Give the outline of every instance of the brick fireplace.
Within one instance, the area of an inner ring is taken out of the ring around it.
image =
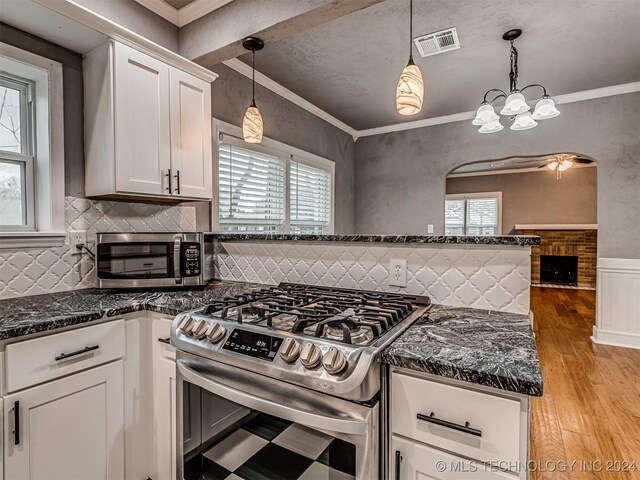
[[[515,230],[518,235],[536,235],[541,237],[541,245],[532,247],[531,267],[532,271],[532,284],[553,283],[560,285],[573,285],[586,288],[595,288],[596,282],[597,247],[597,229],[578,229],[574,230],[556,229],[546,228],[519,228]],[[566,269],[575,269],[575,261],[571,258],[553,258],[556,257],[577,257],[577,274],[575,279]],[[547,274],[541,275],[542,268],[543,266]],[[546,280],[541,281],[542,275]],[[550,280],[555,277],[555,282]],[[545,257],[543,262],[541,257]]]

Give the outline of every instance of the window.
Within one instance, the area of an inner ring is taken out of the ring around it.
[[[447,195],[445,202],[445,235],[469,235],[492,236],[501,234],[501,192],[486,192],[482,193]]]
[[[0,249],[29,247],[60,246],[64,244],[64,182],[63,79],[62,64],[22,49],[0,42]]]
[[[265,138],[261,145],[249,145],[231,134],[221,133],[219,139],[218,184],[218,214],[219,230],[225,232],[288,233],[305,234],[327,234],[333,231],[333,204],[334,166],[332,162]],[[225,129],[236,132],[235,127],[227,125]]]
[[[35,225],[34,210],[33,165],[34,159],[32,153],[34,142],[31,135],[33,131],[31,120],[33,116],[31,112],[32,102],[31,96],[32,88],[32,83],[8,75],[0,72],[0,226],[3,230],[10,229],[33,229]]]

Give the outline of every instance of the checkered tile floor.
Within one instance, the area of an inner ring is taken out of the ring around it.
[[[266,480],[291,480],[295,479],[312,480],[343,480],[355,478],[355,446],[342,440],[331,437],[312,429],[263,414],[259,414],[219,441],[201,455],[185,463],[185,480],[221,480],[225,479]]]

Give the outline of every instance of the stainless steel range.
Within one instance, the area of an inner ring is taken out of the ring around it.
[[[179,416],[178,434],[184,436],[178,446],[178,469],[185,478],[197,478],[216,469],[221,479],[233,473],[251,479],[253,473],[296,463],[285,458],[272,462],[277,453],[286,456],[292,450],[301,465],[294,472],[271,471],[272,475],[287,478],[303,478],[304,474],[320,477],[333,471],[355,478],[376,478],[378,470],[377,462],[379,425],[378,396],[381,386],[380,351],[429,309],[429,297],[300,285],[283,284],[220,301],[201,310],[178,315],[172,325],[171,342],[177,349],[177,388]],[[283,429],[273,438],[260,434],[260,428],[246,427],[261,422],[277,422]],[[254,443],[263,446],[250,457],[231,460],[223,453],[234,449],[244,451]],[[307,438],[290,442],[301,429],[307,433]],[[301,445],[315,444],[306,451],[296,451]],[[245,448],[237,445],[247,441]]]

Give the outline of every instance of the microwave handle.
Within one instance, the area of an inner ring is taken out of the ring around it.
[[[174,271],[175,280],[176,284],[182,284],[181,267],[181,244],[182,240],[181,236],[177,235],[174,238],[174,249],[173,253]]]
[[[176,364],[179,372],[185,380],[214,394],[245,407],[275,416],[286,418],[298,423],[314,428],[349,434],[361,435],[365,433],[369,424],[365,421],[320,414],[314,412],[302,410],[284,404],[276,403],[270,400],[258,397],[219,382],[194,370],[179,359]]]

